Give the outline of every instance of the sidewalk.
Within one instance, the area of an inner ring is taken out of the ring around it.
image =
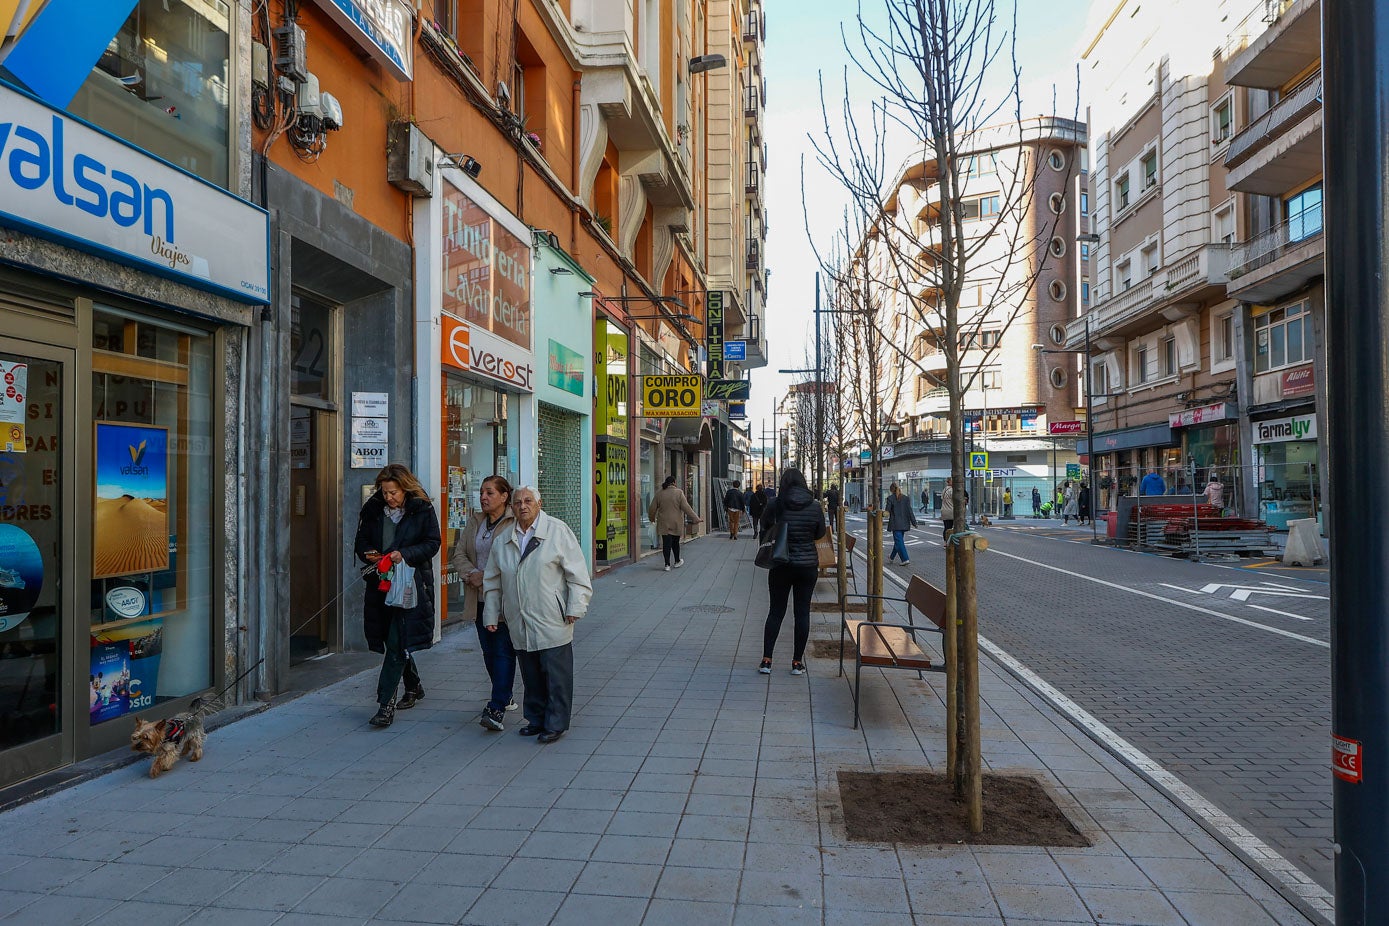
[[[914,847],[847,842],[836,788],[837,770],[940,768],[944,752],[942,676],[864,670],[863,724],[852,731],[850,694],[833,661],[811,659],[807,678],[791,677],[789,616],[771,677],[757,675],[767,576],[752,565],[753,544],[714,536],[685,545],[686,568],[665,574],[651,558],[598,579],[591,614],[577,626],[575,724],[567,737],[547,747],[515,735],[521,719],[508,714],[508,732],[490,735],[475,723],[487,687],[475,638],[467,627],[419,659],[428,697],[384,731],[369,728],[375,672],[369,672],[216,731],[202,761],[149,781],[144,762],[3,815],[9,845],[0,852],[0,918],[19,923],[325,924],[375,923],[564,924],[907,924],[968,926],[1050,923],[1304,925],[1309,921],[1178,809],[990,661],[982,665],[984,756],[991,769],[1037,773],[1094,848]],[[837,637],[838,614],[815,613],[811,639]]]

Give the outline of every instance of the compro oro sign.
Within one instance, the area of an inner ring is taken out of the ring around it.
[[[264,210],[11,88],[0,85],[0,222],[245,303],[264,304],[269,299],[268,216]]]
[[[645,417],[653,418],[701,417],[703,392],[701,376],[696,375],[644,375],[642,379],[643,413]]]

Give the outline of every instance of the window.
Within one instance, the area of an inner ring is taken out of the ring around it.
[[[1066,339],[1066,332],[1065,327],[1060,324],[1053,324],[1050,328],[1049,335],[1054,345],[1060,346],[1064,344]]]
[[[1235,349],[1234,326],[1234,319],[1233,312],[1226,312],[1217,317],[1215,325],[1215,336],[1213,340],[1213,349],[1216,361],[1226,361],[1234,359]]]
[[[1156,186],[1158,181],[1158,159],[1156,150],[1154,149],[1145,154],[1142,159],[1141,164],[1144,180],[1144,190]]]
[[[124,7],[133,11],[106,46],[91,73],[68,107],[72,114],[91,121],[142,148],[215,184],[227,186],[230,117],[230,16],[236,5],[222,0],[142,0]]]
[[[1135,383],[1141,384],[1146,382],[1148,378],[1148,349],[1146,345],[1136,349],[1134,353],[1134,367],[1132,379]]]
[[[1090,260],[1090,244],[1084,241],[1081,245],[1081,251],[1080,255],[1082,260]]]
[[[1322,186],[1318,184],[1288,198],[1284,203],[1284,213],[1288,228],[1288,238],[1290,242],[1301,241],[1321,232],[1323,227],[1322,216]]]
[[[1233,97],[1227,95],[1211,109],[1211,125],[1212,143],[1218,145],[1228,140],[1232,134],[1233,112]]]
[[[1212,238],[1219,243],[1230,244],[1234,241],[1235,227],[1235,220],[1234,205],[1231,203],[1217,209],[1213,215]]]
[[[1091,295],[1091,289],[1089,281],[1082,281],[1081,287],[1082,293],[1082,303],[1087,305],[1090,301]]]
[[[1100,397],[1109,391],[1107,373],[1107,367],[1105,362],[1101,361],[1094,364],[1092,370],[1092,376],[1091,389],[1093,390],[1092,399]]]
[[[1089,215],[1088,195],[1088,191],[1082,190],[1080,193],[1080,207],[1082,215]]]
[[[1156,242],[1143,248],[1141,254],[1142,260],[1142,264],[1147,276],[1151,276],[1155,274],[1158,269],[1159,264],[1157,255],[1158,251]]]
[[[1067,288],[1062,280],[1056,279],[1049,282],[1048,291],[1051,299],[1056,302],[1061,302],[1066,298],[1067,292]]]
[[[976,177],[990,175],[996,173],[996,159],[993,153],[978,155],[973,155],[964,159],[962,172],[965,177]]]
[[[1067,250],[1067,246],[1065,240],[1059,236],[1051,238],[1050,247],[1050,251],[1053,256],[1058,258],[1064,256]]]
[[[1055,388],[1059,389],[1065,387],[1067,380],[1066,371],[1060,367],[1054,367],[1050,370],[1049,377],[1051,385]]]
[[[1048,156],[1048,165],[1055,171],[1063,171],[1066,167],[1066,159],[1064,153],[1057,149],[1052,149]]]
[[[1126,172],[1117,180],[1115,185],[1116,191],[1116,198],[1117,208],[1121,210],[1127,207],[1130,203],[1130,180],[1129,176]]]
[[[1116,265],[1115,272],[1118,291],[1124,291],[1130,288],[1132,284],[1131,263],[1128,259]]]
[[[1161,341],[1162,357],[1162,371],[1164,376],[1173,376],[1177,374],[1178,370],[1177,350],[1175,337],[1168,336]]]
[[[1053,192],[1048,199],[1049,207],[1053,214],[1060,215],[1064,213],[1065,209],[1065,200],[1064,195],[1058,192]]]
[[[1000,197],[996,195],[982,198],[980,201],[980,218],[998,215],[1000,211]]]
[[[1262,373],[1306,362],[1312,359],[1312,336],[1309,303],[1302,302],[1273,310],[1255,320],[1256,373]]]

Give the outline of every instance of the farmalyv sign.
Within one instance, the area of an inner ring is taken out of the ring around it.
[[[1278,419],[1252,422],[1254,433],[1254,444],[1264,444],[1306,440],[1313,440],[1318,437],[1315,414],[1286,417]]]
[[[724,292],[719,290],[706,291],[706,324],[707,378],[711,381],[724,379],[726,375],[725,367],[724,338],[725,307]]]
[[[27,95],[0,84],[0,221],[81,249],[247,303],[260,304],[269,300],[268,216],[265,211],[81,121],[57,111]]]

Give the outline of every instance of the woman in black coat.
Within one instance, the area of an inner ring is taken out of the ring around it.
[[[773,565],[768,574],[770,605],[764,628],[764,653],[758,671],[763,674],[771,674],[773,651],[785,614],[789,597],[794,593],[794,622],[792,675],[805,675],[804,652],[809,636],[811,600],[818,576],[819,553],[815,543],[827,533],[825,515],[819,503],[809,491],[804,476],[798,469],[784,470],[779,492],[761,516],[763,536],[774,540],[776,524],[786,524],[790,563]]]
[[[403,675],[406,693],[399,706],[403,709],[411,706],[425,694],[411,653],[432,647],[434,637],[435,593],[432,560],[442,546],[438,516],[422,486],[405,464],[391,463],[382,469],[375,480],[376,491],[362,507],[355,542],[355,554],[364,562],[377,567],[365,573],[364,634],[371,651],[385,654],[378,682],[377,700],[380,708],[369,723],[384,728],[392,723],[397,705],[396,692]],[[416,605],[409,610],[385,605],[386,589],[382,589],[390,564],[403,562],[415,569]]]
[[[760,522],[768,504],[767,496],[763,487],[759,484],[753,494],[749,507],[750,521],[760,538]]]

